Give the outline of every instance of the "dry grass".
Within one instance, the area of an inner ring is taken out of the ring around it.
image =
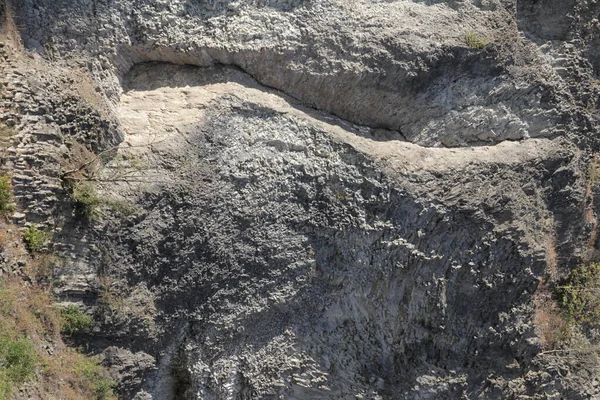
[[[13,253],[27,262],[24,271],[28,276],[29,283],[18,276],[6,274],[0,278],[0,336],[13,343],[21,342],[29,344],[33,347],[35,354],[35,372],[32,380],[23,384],[29,394],[41,399],[78,400],[82,399],[103,400],[115,399],[111,389],[112,384],[105,370],[101,367],[97,358],[85,355],[70,347],[62,340],[61,331],[64,325],[64,318],[60,308],[56,306],[49,284],[51,279],[53,266],[61,260],[51,254],[40,254],[29,256],[20,237],[18,228],[5,222],[0,222],[0,247],[6,257]],[[3,389],[16,391],[15,383],[6,380],[6,376],[0,372],[0,399],[4,400],[7,396]]]
[[[80,97],[88,103],[93,109],[98,111],[103,118],[109,119],[112,114],[110,108],[105,99],[101,94],[93,80],[90,73],[87,68],[74,69],[71,70],[71,77],[74,79],[75,83],[73,87],[78,95]]]
[[[34,333],[38,337],[43,337],[46,335],[51,335],[48,337],[56,337],[60,332],[60,315],[52,304],[52,300],[48,290],[38,286],[26,286],[20,278],[13,276],[7,276],[3,278],[0,288],[0,311],[4,317],[1,323],[3,327],[11,331],[29,335]]]
[[[62,160],[61,164],[63,171],[63,179],[70,181],[82,181],[95,174],[99,167],[100,159],[96,154],[77,141],[72,140],[67,144],[70,148],[68,158]]]
[[[534,314],[533,321],[542,343],[543,349],[557,349],[569,342],[572,334],[571,326],[561,313],[561,311],[552,297],[551,292],[542,282],[536,292],[534,298]]]
[[[50,284],[54,275],[54,271],[59,262],[59,258],[52,254],[42,253],[35,255],[26,266],[25,271],[28,277],[34,282],[40,284]]]
[[[100,307],[104,307],[112,310],[118,312],[122,310],[125,306],[125,300],[124,293],[122,293],[118,290],[116,282],[109,277],[105,276],[98,277],[98,281],[100,289],[99,294],[99,303]]]
[[[549,234],[546,240],[546,270],[549,276],[551,281],[556,281],[559,277],[559,273],[558,269],[559,259],[558,253],[556,252],[556,248],[554,236]]]
[[[600,157],[597,155],[592,158],[587,167],[587,181],[590,186],[597,186],[600,182]]]
[[[63,322],[60,309],[55,306],[49,289],[36,285],[28,285],[18,277],[8,276],[2,280],[0,291],[0,332],[10,332],[14,339],[25,338],[33,344],[39,362],[33,386],[41,398],[58,398],[67,400],[86,399],[113,399],[110,380],[96,358],[87,356],[69,347],[62,341],[60,333]]]

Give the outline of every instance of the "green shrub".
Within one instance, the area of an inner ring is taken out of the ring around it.
[[[93,382],[92,391],[96,397],[96,400],[107,400],[114,397],[113,388],[115,387],[115,383],[111,379],[103,377],[96,377]]]
[[[27,247],[29,251],[33,253],[42,251],[43,249],[52,238],[51,233],[41,230],[34,225],[31,225],[24,233],[23,237]]]
[[[35,374],[35,370],[37,363],[37,357],[35,351],[31,342],[25,338],[13,339],[4,334],[0,334],[0,399],[3,400],[9,397],[13,389],[30,380]]]
[[[35,351],[32,344],[25,338],[14,341],[10,341],[0,352],[4,353],[3,356],[7,371],[7,375],[10,380],[17,384],[22,384],[31,378],[35,374],[36,358]]]
[[[88,220],[93,221],[98,218],[98,206],[102,203],[93,184],[89,182],[83,182],[76,185],[73,190],[73,198],[76,203],[76,208],[78,212]]]
[[[10,215],[14,210],[14,205],[12,204],[13,196],[11,180],[10,176],[6,175],[0,175],[0,215]]]
[[[61,313],[63,321],[62,322],[61,331],[69,335],[76,333],[85,331],[89,329],[93,323],[93,318],[85,313],[80,307],[74,305],[70,305],[62,310]]]
[[[106,400],[114,398],[113,389],[115,385],[113,381],[108,377],[105,371],[102,367],[97,357],[88,357],[80,359],[80,360],[75,367],[75,373],[89,385],[88,389],[94,396],[94,400]]]
[[[559,304],[564,311],[569,322],[590,326],[598,326],[600,323],[600,263],[591,263],[589,264],[581,265],[574,269],[571,273],[556,290],[556,296]]]
[[[471,31],[467,31],[465,34],[465,39],[468,46],[468,47],[472,48],[481,49],[487,45],[489,43],[483,38],[478,36],[475,32]]]

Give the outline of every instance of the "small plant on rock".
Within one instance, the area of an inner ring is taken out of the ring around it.
[[[15,388],[33,378],[37,362],[37,358],[32,343],[24,337],[16,340],[4,334],[0,334],[0,399],[7,399]]]
[[[600,263],[591,263],[578,266],[571,273],[564,281],[562,285],[558,286],[556,292],[556,296],[559,304],[564,311],[569,322],[591,327],[600,325]]]
[[[485,47],[488,43],[488,41],[481,37],[476,34],[475,32],[471,31],[467,31],[465,34],[465,39],[468,47],[477,49],[481,49]]]
[[[135,204],[120,200],[109,199],[104,201],[104,202],[108,208],[117,215],[123,218],[128,218],[133,217],[141,213],[141,209],[137,206]]]
[[[12,204],[13,196],[11,180],[10,176],[6,175],[0,175],[0,215],[10,215],[14,210],[14,205]]]
[[[5,364],[7,368],[7,375],[14,383],[21,383],[25,382],[32,377],[35,371],[36,359],[34,348],[31,342],[24,338],[15,341],[6,339],[5,343],[1,346],[0,351],[5,362],[2,364]]]
[[[40,229],[36,225],[32,225],[23,233],[23,238],[26,244],[28,250],[32,253],[41,252],[48,243],[52,238],[51,233]]]
[[[108,376],[101,366],[98,358],[94,357],[87,357],[89,358],[82,359],[76,364],[74,370],[75,374],[86,380],[87,387],[87,391],[94,394],[94,400],[104,400],[115,399],[112,388],[116,385]]]
[[[76,203],[76,210],[88,220],[93,221],[98,218],[98,208],[101,204],[101,200],[94,185],[89,182],[81,182],[76,185],[73,190],[73,198]]]
[[[93,323],[93,318],[85,313],[81,308],[75,305],[70,305],[62,310],[61,313],[63,321],[61,328],[61,331],[69,335],[89,330]]]

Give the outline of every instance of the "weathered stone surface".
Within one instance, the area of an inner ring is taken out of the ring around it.
[[[42,56],[22,56],[16,49],[3,51],[12,62],[3,64],[2,120],[18,130],[7,152],[23,225],[34,222],[55,230],[54,248],[66,260],[58,272],[57,294],[96,309],[96,324],[87,344],[101,352],[119,380],[122,397],[139,399],[320,398],[328,399],[593,398],[598,394],[592,371],[574,377],[552,368],[542,353],[533,300],[541,282],[556,268],[558,276],[594,252],[595,208],[585,172],[588,160],[598,146],[595,135],[598,92],[595,81],[597,28],[591,21],[596,5],[581,2],[441,1],[222,1],[194,0],[62,2],[22,0],[14,5],[25,49]],[[94,166],[94,182],[103,200],[98,221],[78,219],[61,177],[92,154],[119,145]],[[467,47],[465,33],[472,31],[490,42],[483,50]]]
[[[410,141],[429,146],[456,146],[562,135],[572,127],[574,118],[562,65],[554,65],[558,55],[547,60],[545,50],[520,37],[520,29],[537,34],[543,39],[564,37],[569,30],[569,3],[557,2],[554,8],[532,4],[491,1],[485,3],[455,2],[428,3],[407,1],[378,2],[364,1],[343,2],[315,1],[249,3],[245,2],[180,0],[146,3],[123,1],[107,3],[72,2],[68,5],[53,2],[24,0],[20,4],[22,16],[28,21],[25,40],[30,46],[66,54],[93,55],[92,73],[103,83],[105,92],[116,101],[121,90],[113,74],[122,75],[134,64],[143,61],[158,61],[208,66],[217,63],[238,66],[264,84],[281,90],[309,105],[358,123],[400,131]],[[465,34],[471,30],[491,43],[485,50],[471,49],[465,44]],[[558,53],[565,52],[560,43],[552,44]],[[556,24],[548,23],[550,16],[563,22]]]

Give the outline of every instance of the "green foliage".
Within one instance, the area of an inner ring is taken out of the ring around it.
[[[6,373],[6,369],[0,368],[0,400],[4,400],[8,398],[12,391],[13,387],[13,385]]]
[[[481,49],[485,47],[488,43],[485,39],[477,35],[475,32],[471,31],[467,31],[465,34],[465,39],[468,47],[472,48]]]
[[[75,333],[87,331],[91,327],[93,323],[93,318],[85,313],[78,306],[70,305],[62,310],[61,313],[63,321],[62,322],[61,331],[69,335],[71,335]]]
[[[96,357],[88,357],[84,358],[81,358],[75,367],[74,373],[86,381],[89,386],[88,389],[94,396],[94,400],[106,400],[114,398],[113,387],[114,389],[115,384],[107,375],[102,367],[98,358]]]
[[[42,251],[43,249],[52,238],[52,234],[48,232],[41,230],[34,225],[31,225],[24,233],[23,237],[29,251],[33,253]]]
[[[104,202],[110,209],[121,217],[126,218],[135,216],[141,213],[141,209],[134,204],[119,200],[105,200]]]
[[[90,182],[81,182],[74,186],[73,191],[73,198],[76,203],[76,209],[77,213],[90,221],[97,221],[100,215],[100,210],[103,206],[107,207],[117,215],[126,218],[140,214],[140,209],[133,204],[118,200],[104,199],[100,197],[94,185]]]
[[[591,264],[581,265],[574,269],[561,285],[556,289],[556,296],[559,304],[564,311],[569,322],[588,326],[590,327],[600,325],[600,263],[589,263]]]
[[[5,334],[0,334],[0,399],[3,400],[8,398],[13,389],[33,378],[37,362],[37,357],[35,351],[31,342],[25,338],[14,339]]]
[[[105,377],[98,377],[93,378],[92,387],[92,393],[96,396],[96,400],[106,400],[114,398],[113,388],[117,385],[110,379]]]
[[[12,204],[13,196],[11,180],[10,176],[6,175],[0,175],[0,215],[10,215],[14,210],[14,205]]]
[[[0,400],[7,400],[25,382],[35,380],[35,384],[40,390],[39,399],[78,399],[117,400],[112,391],[113,384],[106,370],[100,365],[97,357],[86,355],[63,345],[60,333],[61,327],[66,319],[70,320],[70,331],[87,326],[86,316],[76,307],[66,310],[67,318],[63,314],[57,307],[52,306],[53,299],[50,290],[25,282],[18,277],[7,275],[0,282]],[[49,343],[54,347],[53,353],[49,355],[46,349]]]
[[[0,344],[0,354],[2,354],[7,371],[7,375],[9,379],[18,384],[24,383],[34,375],[36,363],[36,355],[32,344],[27,339],[23,338],[15,341],[8,341],[5,346]]]
[[[90,221],[98,220],[98,208],[101,202],[95,187],[91,182],[83,182],[76,185],[73,190],[73,199],[75,200],[77,209],[80,214]]]

